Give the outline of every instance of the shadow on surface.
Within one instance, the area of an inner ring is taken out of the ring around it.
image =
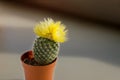
[[[1,44],[0,49],[1,52],[15,53],[19,53],[27,50],[32,48],[32,43],[34,40],[33,29],[28,27],[29,28],[25,27],[21,27],[23,28],[17,27],[1,27],[0,36],[1,41],[0,39],[0,46]]]
[[[101,26],[94,27],[88,26],[90,27],[84,27],[84,25],[80,25],[82,26],[71,28],[70,31],[70,38],[68,42],[64,44],[63,45],[61,48],[61,53],[63,54],[60,54],[66,56],[81,57],[85,57],[92,58],[98,60],[99,60],[113,64],[118,65],[120,66],[120,31],[119,29],[117,30],[107,28],[99,27]]]
[[[65,43],[61,45],[60,56],[64,56],[81,57],[85,57],[92,58],[106,62],[116,65],[119,65],[120,67],[120,31],[118,30],[114,30],[97,27],[89,27],[91,26],[86,27],[82,23],[79,27],[75,27],[74,23],[73,25],[68,26],[69,32],[69,38],[68,42]],[[35,36],[33,32],[33,28],[31,27],[14,27],[16,28],[10,27],[1,27],[0,30],[0,49],[1,52],[16,53],[22,53],[22,52],[27,50],[32,49],[33,42],[35,38]]]

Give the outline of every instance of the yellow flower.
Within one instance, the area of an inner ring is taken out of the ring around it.
[[[45,18],[44,21],[40,22],[39,24],[35,25],[34,31],[36,35],[42,37],[50,39],[55,41],[56,42],[61,42],[61,43],[65,41],[66,41],[66,36],[67,30],[65,30],[65,26],[63,24],[62,25],[60,21],[58,21],[56,22],[51,19],[48,18],[47,21]]]

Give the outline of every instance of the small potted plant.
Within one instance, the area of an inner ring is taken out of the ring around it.
[[[58,58],[59,49],[60,47],[60,43],[62,43],[66,41],[66,36],[67,30],[65,29],[65,25],[61,24],[61,22],[60,21],[56,21],[56,22],[51,19],[48,18],[43,21],[42,21],[36,25],[35,24],[34,31],[34,32],[37,36],[34,42],[33,46],[33,50],[28,51],[23,54],[22,53],[21,60],[24,71],[25,76],[25,80],[53,80],[54,70],[57,58]]]

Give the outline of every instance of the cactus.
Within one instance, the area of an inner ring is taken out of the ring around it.
[[[52,40],[46,38],[40,37],[38,37],[35,41],[33,50],[34,52],[34,57],[37,62],[41,65],[46,65],[52,62],[53,61],[54,61],[58,54],[59,48],[59,43],[55,42]]]
[[[59,51],[59,43],[61,43],[65,41],[66,41],[66,34],[67,30],[66,32],[65,27],[63,24],[62,25],[60,21],[56,22],[55,22],[51,19],[47,19],[46,21],[46,19],[42,22],[41,22],[35,26],[34,31],[37,36],[38,36],[35,41],[33,46],[34,58],[36,62],[40,65],[46,65],[51,63],[57,58]]]

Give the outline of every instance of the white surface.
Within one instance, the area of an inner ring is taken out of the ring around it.
[[[34,24],[38,22],[39,20],[43,20],[44,17],[51,17],[55,19],[56,20],[62,20],[65,25],[66,23],[68,30],[69,28],[69,41],[61,45],[61,49],[59,59],[57,65],[55,76],[55,80],[120,80],[120,31],[107,28],[104,28],[107,26],[95,24],[85,22],[67,17],[62,15],[56,14],[54,12],[50,12],[41,10],[35,10],[28,8],[21,7],[17,5],[15,6],[3,3],[0,2],[0,80],[24,80],[23,73],[20,62],[20,54],[29,49],[31,49],[35,36],[33,32],[33,28]]]
[[[114,65],[107,64],[103,62],[98,61],[93,59],[88,58],[84,58],[68,57],[59,57],[59,59],[57,63],[55,74],[55,80],[74,80],[79,79],[86,80],[90,79],[89,80],[118,80],[120,79],[120,67],[112,66]],[[5,54],[0,54],[0,63],[1,67],[0,68],[1,68],[0,73],[0,80],[23,80],[23,75],[22,66],[21,66],[19,58],[20,56],[19,54],[7,53],[3,53]]]

